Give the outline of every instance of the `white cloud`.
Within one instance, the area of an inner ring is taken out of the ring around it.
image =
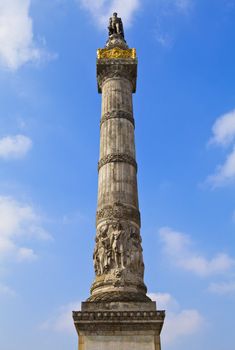
[[[30,261],[28,262],[33,261],[37,259],[37,256],[33,250],[29,248],[27,248],[21,247],[23,248],[19,248],[17,253],[17,257],[18,261]]]
[[[210,259],[206,258],[197,252],[193,248],[193,244],[189,236],[180,232],[175,231],[167,227],[163,227],[165,228],[161,228],[159,232],[161,240],[163,244],[163,249],[168,258],[176,265],[184,270],[192,272],[199,276],[204,277],[211,275],[222,274],[229,271],[235,264],[235,260],[231,258],[231,257],[224,253],[219,253],[215,256]]]
[[[211,283],[208,289],[210,292],[221,295],[230,294],[231,294],[235,295],[235,281],[229,281],[229,282]]]
[[[16,295],[15,291],[13,290],[9,287],[1,283],[0,284],[0,295],[8,296],[12,297]]]
[[[191,13],[191,9],[193,8],[194,0],[156,0],[156,16],[155,33],[155,37],[158,43],[162,46],[169,49],[174,45],[175,37],[177,33],[177,28],[174,24],[174,18],[180,17],[185,18]]]
[[[170,294],[166,293],[150,293],[149,295],[151,299],[156,301],[159,310],[166,310],[166,317],[161,335],[162,343],[166,345],[171,344],[176,342],[174,341],[180,340],[184,337],[193,335],[200,331],[203,327],[205,323],[203,316],[197,310],[193,309],[181,309],[178,303]]]
[[[172,1],[176,3],[175,4],[179,11],[186,12],[191,9],[192,5],[193,5],[193,1],[191,0],[174,0]]]
[[[196,333],[202,329],[204,324],[204,319],[198,311],[193,309],[183,310],[177,314],[169,312],[168,319],[166,317],[166,322],[165,327],[163,330],[162,339],[166,344],[170,343],[174,343],[175,339],[180,339],[184,336],[190,336]]]
[[[84,221],[88,221],[89,219],[84,214],[79,211],[75,211],[64,215],[62,219],[62,223],[65,225],[67,225]]]
[[[15,199],[10,197],[0,196],[0,260],[11,259],[15,261],[33,261],[38,257],[31,247],[22,246],[22,239],[31,239],[50,240],[51,236],[41,227],[42,223],[42,218],[36,213],[34,208],[30,205],[16,201]]]
[[[217,119],[212,128],[212,131],[213,135],[209,142],[210,143],[224,146],[229,144],[235,140],[235,110],[233,110],[221,116]]]
[[[122,19],[124,24],[124,29],[131,25],[133,17],[135,13],[139,8],[140,4],[140,0],[96,0],[97,1],[89,0],[76,0],[87,10],[88,10],[95,20],[98,25],[103,28],[107,27],[109,17],[111,16],[113,12],[117,12]]]
[[[162,47],[170,49],[173,46],[174,42],[173,36],[168,31],[163,29],[164,26],[162,24],[161,18],[159,18],[156,23],[155,30],[155,38],[157,41]]]
[[[177,301],[173,298],[171,294],[167,293],[148,293],[148,296],[154,301],[156,301],[158,310],[167,310],[176,311],[179,309],[179,305]]]
[[[77,302],[72,302],[60,307],[54,314],[40,326],[41,330],[60,332],[71,333],[73,334],[75,330],[72,317],[72,311],[79,311],[81,306],[81,302],[79,301],[75,301]]]
[[[227,157],[223,165],[218,166],[216,171],[215,174],[208,176],[207,180],[205,181],[208,183],[214,188],[226,185],[227,184],[234,182],[235,178],[235,145],[232,151]]]
[[[49,55],[42,50],[38,48],[34,40],[32,19],[29,14],[30,4],[31,0],[1,0],[0,3],[0,64],[4,67],[13,71],[17,69],[28,62],[38,61],[43,58],[49,58]]]
[[[175,12],[186,13],[191,9],[193,4],[193,0],[156,0],[158,7],[161,11],[161,13],[167,15],[171,15]]]
[[[30,138],[23,135],[18,135],[14,136],[7,136],[0,139],[0,158],[6,159],[17,159],[22,158],[28,153],[32,146],[32,141]]]
[[[225,146],[232,145],[235,140],[235,110],[233,110],[219,117],[214,124],[212,128],[212,136],[208,143],[209,145],[214,144],[221,146]],[[215,173],[207,177],[206,183],[210,185],[214,188],[219,187],[233,183],[234,183],[235,179],[235,145],[233,145],[233,149],[228,154],[224,163],[217,166]]]

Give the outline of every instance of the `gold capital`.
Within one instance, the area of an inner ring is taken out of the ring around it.
[[[129,49],[121,49],[117,47],[116,47],[112,49],[98,49],[97,52],[97,58],[100,59],[123,59],[127,58],[136,59],[136,50],[135,48]]]

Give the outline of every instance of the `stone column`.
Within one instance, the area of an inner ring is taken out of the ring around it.
[[[100,156],[98,164],[98,198],[96,222],[96,234],[94,256],[95,279],[91,289],[91,295],[82,305],[82,311],[73,313],[73,318],[79,337],[79,350],[121,350],[160,350],[160,335],[165,315],[164,311],[157,311],[156,303],[146,296],[147,290],[143,281],[144,269],[140,231],[141,226],[138,200],[137,177],[137,167],[135,151],[134,131],[135,125],[133,113],[132,94],[136,91],[137,61],[135,49],[129,49],[122,35],[114,34],[110,35],[105,49],[98,49],[97,68],[98,91],[102,94],[102,109],[100,127]],[[116,30],[112,25],[113,21],[120,23],[120,19],[114,14],[111,20],[110,31]]]
[[[97,62],[97,71],[98,89],[102,94],[102,111],[100,127],[100,157],[98,165],[99,176],[98,185],[98,202],[96,226],[97,226],[96,243],[94,254],[94,263],[96,278],[92,286],[90,301],[96,301],[109,299],[116,300],[149,300],[146,296],[146,288],[143,281],[144,267],[142,252],[140,230],[140,217],[138,201],[137,178],[137,167],[135,151],[134,130],[135,126],[133,112],[132,94],[136,87],[137,63],[134,49],[119,48],[109,49],[99,50]],[[120,57],[114,57],[119,53]],[[106,53],[111,54],[109,58]]]

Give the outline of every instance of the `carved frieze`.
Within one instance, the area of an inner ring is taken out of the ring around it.
[[[153,334],[160,334],[163,324],[165,316],[165,311],[120,311],[112,310],[114,311],[98,310],[100,311],[92,312],[83,311],[77,312],[73,312],[73,317],[76,328],[80,331],[91,332],[91,334],[100,335],[113,335],[118,333],[116,332],[135,332],[134,334],[139,331],[141,335],[144,332],[153,332]]]
[[[140,227],[141,223],[140,214],[139,210],[136,209],[119,203],[115,203],[114,205],[110,206],[108,206],[97,211],[96,220],[97,224],[100,220],[105,219],[112,219],[110,220],[117,219],[128,220],[136,222],[139,227]]]
[[[101,159],[98,164],[98,169],[99,171],[101,167],[108,163],[122,162],[130,164],[134,166],[137,172],[137,164],[134,158],[131,156],[127,154],[119,153],[114,154],[113,152],[113,154],[109,154]]]
[[[92,320],[90,321],[95,320],[120,321],[129,319],[130,320],[139,320],[143,321],[148,320],[163,320],[165,316],[165,312],[163,311],[111,311],[83,312],[79,311],[77,312],[73,312],[73,316],[74,320],[88,320],[86,321]]]
[[[124,119],[128,120],[135,126],[134,118],[132,113],[120,110],[114,110],[110,112],[108,112],[102,115],[101,121],[101,125],[106,121],[110,119]]]
[[[96,239],[96,244],[93,257],[94,261],[94,266],[96,275],[99,276],[106,274],[114,276],[118,284],[123,276],[131,275],[136,276],[142,279],[144,271],[144,266],[142,254],[141,237],[138,229],[130,224],[125,224],[115,220],[113,221],[108,221],[97,230]]]

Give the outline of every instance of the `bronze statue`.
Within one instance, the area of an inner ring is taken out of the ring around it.
[[[121,18],[117,17],[117,13],[115,12],[111,18],[110,16],[109,23],[109,28],[108,26],[109,32],[109,36],[114,35],[112,34],[117,34],[121,36],[124,40],[124,33],[123,24]]]

